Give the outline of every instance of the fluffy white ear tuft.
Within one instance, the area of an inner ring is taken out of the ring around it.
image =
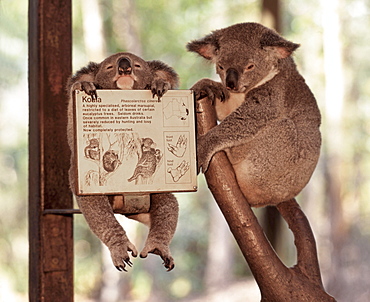
[[[271,46],[267,46],[263,48],[265,49],[272,52],[278,59],[281,59],[289,57],[292,53],[292,51],[291,51],[285,47]]]
[[[203,57],[208,60],[213,60],[217,54],[219,48],[217,31],[215,31],[215,32],[199,40],[195,40],[187,44],[187,50],[192,52],[196,52],[197,53]]]
[[[285,39],[278,34],[272,30],[268,30],[262,37],[260,43],[261,47],[269,51],[272,51],[275,56],[280,59],[289,57],[300,45],[289,41]]]

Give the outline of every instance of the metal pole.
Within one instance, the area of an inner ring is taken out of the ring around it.
[[[71,72],[71,51],[72,47],[71,28],[71,1],[65,0],[54,1],[40,0],[29,0],[29,121],[30,125],[29,134],[29,243],[30,247],[29,256],[29,301],[73,301],[73,219],[72,214],[60,215],[44,213],[44,210],[72,208],[73,203],[68,184],[69,150],[66,137],[67,107],[65,88],[66,81]]]

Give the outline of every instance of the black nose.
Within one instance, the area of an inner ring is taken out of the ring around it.
[[[226,72],[226,87],[232,90],[233,90],[237,89],[238,83],[238,74],[237,70],[233,68],[229,68]]]
[[[121,76],[122,74],[126,75],[130,75],[132,71],[131,63],[129,59],[125,57],[122,57],[118,62],[118,72]]]

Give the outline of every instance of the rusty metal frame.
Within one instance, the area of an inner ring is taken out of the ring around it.
[[[67,106],[65,87],[66,81],[71,72],[72,59],[71,0],[29,0],[29,122],[30,126],[29,135],[29,301],[73,301],[73,211],[65,212],[61,209],[70,209],[74,206],[68,183],[68,173],[70,152],[66,140]]]

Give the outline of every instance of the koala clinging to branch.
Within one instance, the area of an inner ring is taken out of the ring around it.
[[[87,66],[79,70],[75,75],[70,78],[68,85],[69,98],[68,113],[68,142],[72,152],[71,159],[71,167],[69,173],[70,185],[73,193],[77,194],[77,167],[75,150],[73,114],[73,94],[75,90],[81,90],[95,98],[97,97],[96,89],[149,89],[160,98],[169,89],[178,88],[178,76],[172,68],[159,61],[146,61],[130,53],[117,53],[107,58],[99,64],[92,62]],[[76,196],[79,206],[91,229],[104,244],[109,248],[113,262],[118,270],[125,270],[125,264],[132,265],[128,252],[131,252],[135,258],[138,254],[134,245],[129,241],[124,230],[115,218],[110,201],[112,196],[103,195],[93,196]],[[174,262],[170,252],[169,245],[176,229],[178,216],[178,204],[176,199],[171,193],[162,193],[160,194],[151,194],[151,204],[149,213],[132,215],[128,217],[149,225],[150,229],[144,248],[139,257],[147,257],[148,252],[159,255],[163,260],[168,272],[174,268]]]
[[[206,79],[199,80],[193,87],[197,99],[207,96],[214,102],[217,118],[222,122],[207,133],[197,139],[198,168],[206,171],[213,155],[220,150],[224,150],[233,166],[240,188],[251,205],[257,207],[277,204],[295,197],[308,182],[316,166],[320,152],[321,138],[319,128],[321,121],[320,113],[314,97],[302,76],[298,72],[291,55],[300,45],[285,40],[274,31],[256,23],[242,23],[215,31],[201,39],[190,42],[187,46],[189,51],[195,52],[214,63],[221,79],[221,83]]]

